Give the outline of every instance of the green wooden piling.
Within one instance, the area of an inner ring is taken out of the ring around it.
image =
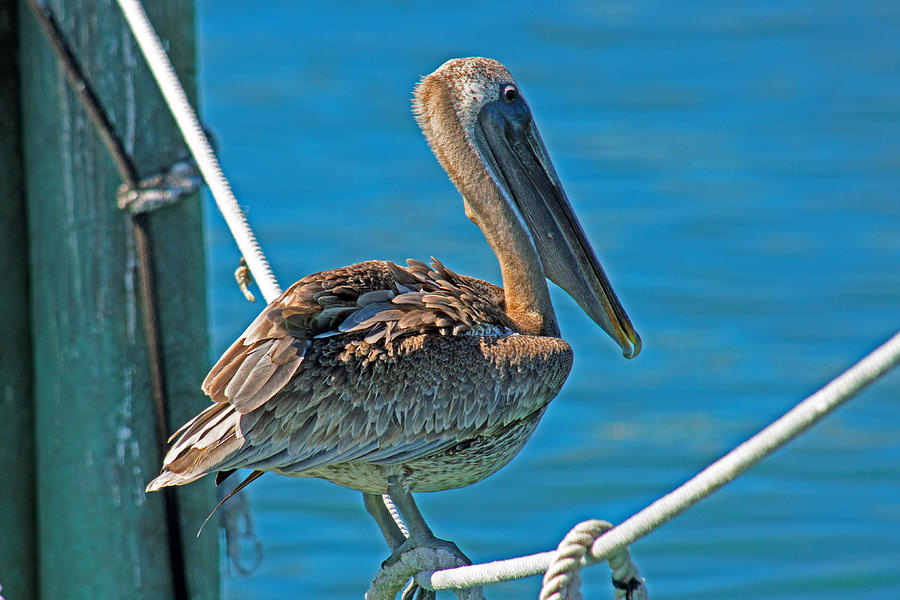
[[[145,495],[144,488],[160,467],[137,269],[134,231],[130,216],[116,208],[115,191],[121,181],[107,152],[57,64],[44,35],[23,3],[19,8],[24,159],[31,262],[31,301],[37,465],[39,584],[41,598],[173,598],[162,494]],[[143,177],[183,157],[184,146],[116,4],[110,0],[59,0],[50,3],[75,53]],[[196,194],[149,215],[172,430],[208,404],[198,389],[209,365],[201,202]],[[196,539],[197,528],[215,503],[212,482],[201,482],[178,490],[190,598],[218,598],[218,538],[213,528]],[[193,6],[191,0],[159,0],[146,7],[189,94],[195,99]]]
[[[32,395],[30,327],[29,315],[27,230],[21,172],[22,166],[20,136],[19,78],[17,61],[18,41],[16,22],[16,0],[0,0],[0,268],[3,290],[0,295],[0,393],[0,492],[0,580],[5,598],[36,599],[36,575],[34,461],[34,421]]]

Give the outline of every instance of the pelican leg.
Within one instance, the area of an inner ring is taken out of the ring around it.
[[[392,556],[399,556],[401,547],[407,542],[407,538],[400,529],[384,502],[383,497],[379,494],[364,493],[364,505],[379,527],[392,552]],[[401,600],[435,600],[436,592],[420,588],[413,578],[401,594]]]
[[[399,528],[393,517],[388,510],[380,494],[373,494],[363,492],[365,508],[377,523],[392,553],[397,551],[407,538]]]
[[[382,565],[387,566],[394,564],[404,552],[417,547],[441,548],[451,553],[464,564],[472,564],[467,556],[452,542],[436,538],[425,521],[405,483],[398,477],[388,477],[388,493],[402,517],[409,532],[409,539],[403,535],[384,503],[380,495],[364,493],[364,502],[368,511],[377,522],[392,551],[391,555]],[[401,600],[435,600],[436,591],[421,588],[413,578],[401,594]]]
[[[406,485],[397,477],[388,477],[388,493],[403,518],[409,532],[409,538],[387,559],[386,564],[390,564],[399,558],[402,552],[418,547],[428,547],[444,549],[454,555],[464,564],[472,564],[470,559],[461,551],[455,543],[438,538],[433,533],[425,521]]]

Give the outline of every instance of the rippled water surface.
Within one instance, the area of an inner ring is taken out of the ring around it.
[[[455,270],[499,283],[498,266],[480,232],[464,217],[460,199],[433,158],[409,113],[410,92],[417,79],[453,56],[486,55],[504,61],[518,79],[577,212],[646,345],[643,354],[629,362],[564,293],[553,290],[564,336],[576,350],[574,372],[523,453],[500,473],[470,488],[420,496],[420,505],[438,535],[454,539],[477,562],[547,550],[577,521],[594,516],[620,522],[766,424],[900,328],[900,4],[894,1],[601,2],[550,8],[545,3],[269,2],[250,7],[246,2],[201,0],[198,7],[203,117],[219,138],[223,163],[283,286],[308,273],[367,259],[439,258]],[[737,481],[631,548],[655,598],[900,599],[900,375],[897,371]],[[324,482],[266,476],[248,489],[266,559],[254,576],[225,578],[228,599],[360,598],[387,552],[357,493]],[[210,207],[208,225],[214,352],[221,352],[261,308],[244,302],[231,278],[238,256],[220,217]],[[491,599],[536,598],[539,578],[489,587]],[[608,571],[600,565],[584,572],[586,598],[610,598]]]

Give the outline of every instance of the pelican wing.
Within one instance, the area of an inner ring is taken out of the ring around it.
[[[212,368],[202,387],[215,402],[175,434],[180,436],[164,460],[165,470],[157,486],[191,481],[208,472],[243,467],[298,473],[326,465],[358,460],[381,464],[403,463],[500,428],[539,409],[557,393],[571,364],[571,349],[559,339],[516,335],[502,309],[502,290],[479,280],[457,275],[437,262],[408,261],[409,268],[374,261],[309,276],[293,285],[265,310]],[[546,369],[556,356],[560,369]]]

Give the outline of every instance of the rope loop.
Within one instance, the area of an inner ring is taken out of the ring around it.
[[[583,560],[588,554],[593,543],[598,537],[613,527],[611,523],[594,519],[580,522],[568,532],[552,555],[551,561],[544,576],[539,600],[581,600],[580,587],[580,571],[583,566]]]
[[[598,538],[611,529],[613,525],[606,521],[592,519],[581,522],[568,532],[553,553],[547,570],[544,576],[539,600],[582,600],[580,572],[583,567],[594,562],[590,554],[591,548]],[[612,577],[615,600],[646,600],[647,595],[643,580],[632,560],[626,547],[607,558],[613,573]]]

